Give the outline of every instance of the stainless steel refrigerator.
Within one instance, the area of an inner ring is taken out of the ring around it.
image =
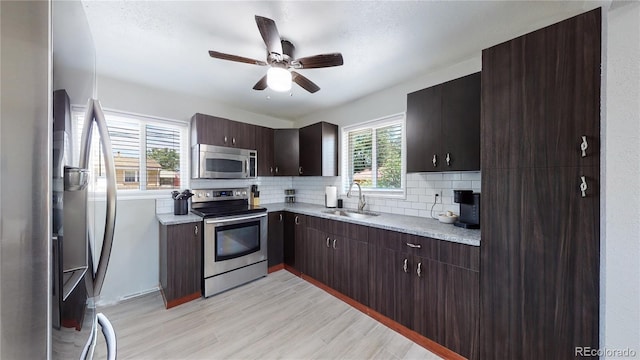
[[[115,334],[107,319],[96,312],[95,306],[106,274],[115,221],[115,183],[107,193],[108,220],[98,225],[88,212],[97,195],[88,190],[87,177],[92,172],[87,166],[88,145],[74,147],[76,136],[90,137],[94,122],[103,137],[102,153],[109,155],[107,132],[102,112],[96,99],[95,52],[81,1],[0,1],[0,328],[0,359],[45,359],[54,358],[77,359],[90,358],[100,328],[105,335],[109,356],[116,357]],[[66,89],[74,104],[86,104],[85,129],[74,134],[67,127],[70,122],[68,98],[61,101],[62,107],[57,106],[55,126],[53,110],[53,89]],[[96,234],[103,225],[105,235],[101,248],[96,248]]]

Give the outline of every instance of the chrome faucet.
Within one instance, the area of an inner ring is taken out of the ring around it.
[[[352,182],[349,189],[347,193],[347,197],[350,198],[351,195],[351,191],[354,184],[357,185],[359,191],[358,200],[358,209],[359,211],[363,211],[364,207],[365,207],[366,203],[364,199],[365,198],[363,194],[362,193],[361,187],[356,181]]]

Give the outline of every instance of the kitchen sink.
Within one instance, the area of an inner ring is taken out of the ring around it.
[[[377,213],[365,211],[347,210],[324,210],[323,213],[340,216],[355,218],[360,219],[378,216],[379,214]]]

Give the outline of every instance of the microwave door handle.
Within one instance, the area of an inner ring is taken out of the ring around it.
[[[245,171],[246,177],[250,177],[249,166],[249,159],[245,159]]]

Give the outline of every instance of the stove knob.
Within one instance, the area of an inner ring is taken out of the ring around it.
[[[210,197],[212,195],[210,193],[206,193],[206,197]]]
[[[197,197],[200,198],[202,195],[202,193],[197,193]]]

